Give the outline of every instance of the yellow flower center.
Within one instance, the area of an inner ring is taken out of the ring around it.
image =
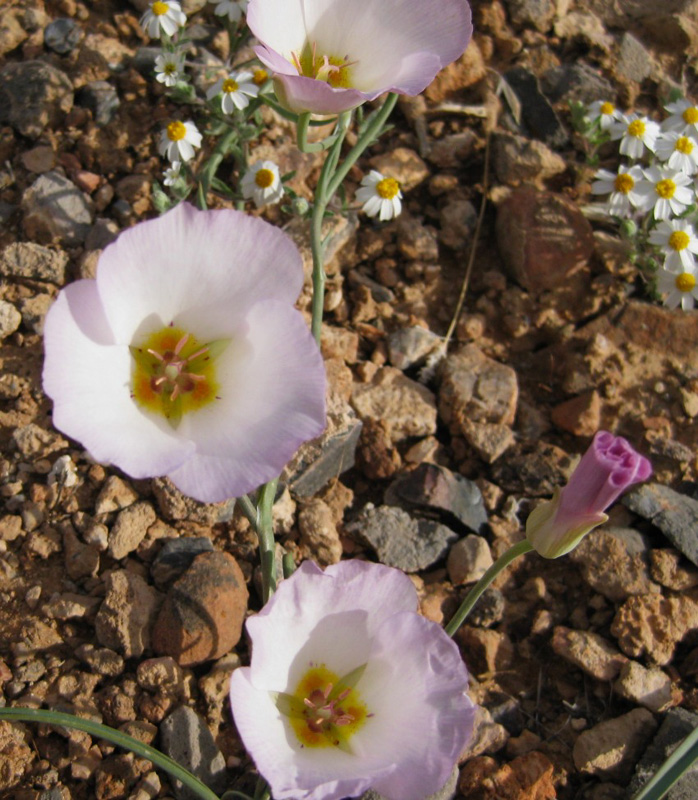
[[[610,115],[614,113],[616,107],[612,103],[608,102],[603,102],[600,107],[600,113],[603,115]]]
[[[177,65],[172,62],[165,64],[163,71],[168,76],[174,75],[177,71]]]
[[[627,133],[631,136],[640,138],[645,134],[646,128],[645,123],[641,120],[635,120],[630,122],[627,128]]]
[[[185,138],[187,132],[186,127],[181,121],[173,121],[167,125],[167,136],[169,140],[174,142],[179,141]]]
[[[237,91],[239,87],[238,83],[232,78],[228,78],[223,81],[222,87],[222,91],[227,94]]]
[[[354,685],[364,672],[365,664],[342,678],[323,665],[310,667],[300,680],[293,694],[279,693],[275,695],[276,707],[287,717],[293,731],[302,747],[317,748],[335,747],[346,752],[351,752],[349,740],[370,716]]]
[[[348,56],[342,58],[325,54],[321,55],[317,53],[317,43],[306,43],[300,54],[292,52],[291,59],[301,76],[308,77],[326,82],[334,88],[348,88],[352,86],[350,68],[357,62],[350,62]]]
[[[686,249],[690,242],[690,236],[684,231],[678,230],[671,233],[668,240],[668,243],[671,248],[676,251],[680,251]]]
[[[151,9],[153,14],[157,16],[161,16],[166,14],[169,10],[169,5],[165,2],[161,2],[160,0],[156,0],[152,5]]]
[[[690,138],[682,136],[677,139],[675,146],[675,150],[684,154],[689,155],[693,152],[694,145]]]
[[[376,185],[376,191],[379,196],[384,199],[394,199],[400,190],[399,183],[396,179],[388,177],[379,181]]]
[[[266,82],[268,78],[268,74],[265,70],[261,68],[256,68],[253,74],[253,81],[255,85],[260,86]]]
[[[273,184],[275,178],[274,174],[271,170],[266,168],[261,168],[255,175],[255,184],[260,188],[267,188]]]
[[[677,188],[675,182],[670,179],[666,178],[657,182],[655,189],[658,196],[664,199],[669,199],[673,197]]]
[[[676,288],[681,292],[687,293],[692,291],[696,285],[696,279],[691,273],[685,272],[676,276],[675,283]]]
[[[220,340],[205,344],[181,329],[170,325],[149,335],[141,344],[130,347],[133,364],[131,384],[131,394],[136,403],[145,410],[161,414],[174,429],[178,426],[183,414],[198,410],[217,399],[219,387],[215,374],[215,359],[229,345],[229,340]]]
[[[628,173],[619,173],[614,180],[614,186],[615,190],[623,194],[627,194],[635,187],[635,181]]]
[[[694,107],[689,107],[683,112],[682,116],[684,121],[688,124],[694,124],[698,123],[698,108]]]

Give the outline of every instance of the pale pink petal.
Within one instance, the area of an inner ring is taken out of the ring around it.
[[[257,38],[278,54],[288,55],[292,52],[298,52],[302,49],[307,37],[302,0],[266,0],[259,2],[253,1],[248,4],[247,15],[247,23],[250,29]]]
[[[378,95],[380,92],[368,95],[354,89],[333,88],[329,84],[319,80],[296,75],[274,74],[274,81],[275,91],[280,102],[290,110],[299,113],[307,111],[320,115],[334,114],[349,110]]]
[[[182,418],[179,434],[196,442],[196,455],[168,476],[182,491],[209,503],[245,493],[278,475],[301,443],[320,434],[325,426],[325,373],[321,355],[300,313],[288,304],[273,299],[255,304],[245,316],[240,327],[231,329],[229,321],[225,334],[232,337],[231,345],[216,360],[216,377],[221,381],[220,400]]]
[[[107,318],[119,343],[131,344],[135,333],[150,316],[155,326],[177,320],[184,326],[191,325],[199,339],[217,338],[258,299],[272,298],[291,303],[298,297],[303,281],[302,264],[297,248],[286,234],[263,221],[233,210],[199,211],[187,203],[181,203],[166,214],[125,231],[105,249],[99,261],[97,284]]]
[[[59,430],[82,443],[96,461],[115,464],[134,478],[143,478],[163,474],[179,466],[194,450],[193,444],[176,436],[163,418],[153,420],[142,413],[130,396],[132,360],[128,346],[116,344],[104,314],[94,281],[84,280],[71,284],[62,291],[47,314],[44,330],[45,356],[43,383],[45,391],[54,403],[53,422]]]

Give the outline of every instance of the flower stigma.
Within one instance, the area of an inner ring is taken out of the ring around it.
[[[359,62],[349,60],[349,56],[340,57],[317,54],[317,43],[310,44],[306,43],[300,54],[292,51],[291,60],[301,77],[307,77],[326,82],[334,88],[352,88],[350,67]]]
[[[627,128],[627,133],[631,136],[640,138],[644,135],[646,131],[646,127],[645,123],[641,120],[635,120],[630,122]]]
[[[694,275],[688,272],[684,272],[675,277],[675,286],[678,291],[686,293],[690,292],[696,287],[696,279]]]
[[[690,236],[684,231],[678,230],[672,232],[668,239],[668,243],[671,248],[676,251],[680,251],[686,249],[690,242]]]
[[[263,189],[271,186],[274,182],[274,175],[272,171],[266,168],[262,168],[257,171],[255,175],[255,183],[258,187]]]
[[[395,178],[385,177],[376,184],[376,191],[379,196],[384,199],[392,199],[397,196],[400,190],[399,182]]]
[[[690,155],[693,151],[694,145],[690,138],[685,136],[682,136],[677,139],[675,146],[675,150],[686,155]]]
[[[683,112],[682,116],[684,121],[688,124],[694,124],[698,123],[698,108],[694,107],[689,107]]]
[[[186,127],[181,121],[173,121],[167,125],[166,131],[168,139],[174,142],[179,141],[185,138],[187,132]]]
[[[635,187],[635,181],[628,173],[619,173],[614,180],[614,188],[619,192],[623,194],[627,194]]]
[[[275,693],[275,703],[280,712],[286,716],[302,748],[318,748],[335,747],[351,754],[349,739],[363,724],[366,719],[371,717],[354,686],[364,672],[364,664],[342,678],[323,665],[311,666],[299,682],[293,694]]]
[[[157,16],[162,16],[166,14],[169,10],[169,6],[166,2],[162,2],[159,0],[155,0],[157,1],[152,4],[151,9],[152,13]]]
[[[133,359],[132,382],[132,397],[143,409],[162,414],[173,428],[177,428],[184,414],[200,409],[217,399],[219,386],[215,373],[215,358],[223,352],[230,340],[218,340],[204,345],[190,334],[171,325],[149,335],[141,345],[129,347]]]
[[[663,199],[669,199],[674,196],[676,189],[676,185],[673,180],[666,178],[657,182],[655,186],[656,193]]]

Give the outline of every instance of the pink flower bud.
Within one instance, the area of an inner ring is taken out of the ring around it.
[[[562,490],[556,489],[552,500],[538,506],[530,513],[526,526],[526,535],[529,542],[540,555],[547,558],[556,558],[574,549],[585,535],[609,518],[604,512],[627,488],[650,477],[652,470],[650,462],[636,452],[624,438],[615,436],[605,431],[599,431],[578,465],[567,485]]]

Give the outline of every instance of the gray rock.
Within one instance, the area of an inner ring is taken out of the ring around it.
[[[0,299],[0,341],[15,332],[19,327],[22,320],[22,316],[12,303]]]
[[[402,507],[407,510],[420,509],[444,512],[450,520],[454,518],[472,532],[482,534],[486,529],[488,518],[481,492],[475,483],[443,467],[428,463],[422,463],[414,470],[398,477],[387,489],[384,498],[385,505]]]
[[[148,46],[138,48],[131,63],[134,68],[143,75],[151,79],[155,69],[155,62],[157,57],[161,52],[161,48]]]
[[[95,620],[95,628],[97,640],[103,646],[122,653],[128,658],[141,656],[145,650],[150,648],[151,629],[162,601],[161,595],[138,575],[126,570],[116,570],[110,573],[106,581],[106,594]]]
[[[677,492],[669,487],[654,483],[643,485],[623,497],[622,501],[625,506],[660,529],[675,548],[685,555],[693,564],[698,565],[698,539],[695,534],[698,527],[698,500]]]
[[[530,25],[543,33],[547,32],[550,28],[556,12],[556,3],[551,0],[509,0],[507,6],[513,22],[517,25]]]
[[[413,326],[405,328],[401,328],[389,334],[387,343],[390,363],[399,369],[405,370],[423,361],[441,342],[441,337],[420,326]]]
[[[615,98],[615,90],[611,83],[590,66],[584,63],[573,63],[551,68],[541,75],[541,88],[551,102],[555,103],[561,101],[576,101],[588,104],[600,98]]]
[[[666,715],[656,735],[641,757],[628,787],[628,798],[632,797],[645,785],[680,742],[698,726],[698,714],[682,709],[672,709]],[[694,764],[665,795],[666,800],[694,800],[698,795],[698,765]]]
[[[44,42],[47,47],[60,55],[66,55],[72,51],[77,45],[82,37],[82,31],[79,25],[71,18],[59,18],[47,25],[44,32]]]
[[[288,482],[289,489],[298,497],[309,497],[314,495],[331,480],[336,478],[342,473],[354,466],[356,450],[363,424],[353,413],[336,426],[329,427],[321,438],[305,445],[291,463],[291,472]]]
[[[357,536],[374,549],[381,562],[409,573],[425,569],[432,566],[447,555],[449,545],[458,539],[458,535],[447,526],[428,520],[415,520],[402,509],[388,506],[373,507],[370,503],[355,521],[346,526],[347,531]]]
[[[53,250],[31,242],[16,242],[6,247],[0,256],[0,275],[13,278],[22,278],[53,283],[60,286],[65,283],[66,271],[68,256],[65,252]]]
[[[470,534],[454,544],[448,554],[447,567],[449,578],[454,585],[468,584],[478,581],[493,564],[492,556],[488,544],[484,537],[474,534]]]
[[[554,149],[563,146],[568,140],[567,134],[551,104],[541,91],[537,77],[530,71],[522,67],[516,67],[504,73],[504,78],[517,96],[521,104],[521,133],[527,136],[541,140]]]
[[[108,81],[93,81],[81,89],[76,99],[76,103],[90,110],[97,125],[104,126],[108,124],[113,120],[120,103],[116,88]]]
[[[119,227],[112,219],[101,217],[96,219],[85,241],[85,250],[102,250],[109,244],[116,239],[119,233]]]
[[[190,708],[182,706],[167,716],[160,725],[160,739],[163,752],[198,778],[215,793],[220,794],[225,790],[227,781],[225,759],[204,721]],[[197,800],[198,795],[178,781],[172,780],[173,789],[177,800]]]
[[[71,81],[65,73],[41,61],[11,62],[0,70],[0,123],[8,123],[20,134],[32,139],[37,139],[47,126],[59,127],[64,115],[73,108],[73,89]]]
[[[30,238],[45,243],[57,240],[66,245],[75,245],[83,243],[90,229],[93,216],[90,204],[83,193],[74,184],[58,171],[52,171],[39,176],[25,192],[22,199],[22,206],[24,213],[23,225],[25,234]]]
[[[425,798],[425,800],[452,800],[456,795],[459,773],[458,767],[456,766],[449,777],[446,783],[441,789]],[[373,790],[369,790],[362,795],[358,800],[384,800],[384,797]]]
[[[161,549],[151,565],[151,574],[156,584],[165,584],[178,577],[191,566],[195,557],[205,552],[210,552],[214,550],[211,540],[207,537],[187,537],[168,540]]]
[[[649,76],[652,70],[652,62],[650,54],[640,41],[629,32],[625,32],[622,37],[618,61],[616,65],[616,72],[627,79],[639,83]]]

